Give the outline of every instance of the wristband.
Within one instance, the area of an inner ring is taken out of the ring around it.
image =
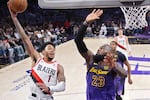
[[[84,21],[83,24],[84,25],[88,26],[90,24],[86,21]]]

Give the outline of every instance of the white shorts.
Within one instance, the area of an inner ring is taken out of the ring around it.
[[[36,94],[32,93],[31,94],[28,98],[27,100],[54,100],[53,96],[50,95],[50,96],[41,97]]]
[[[27,100],[54,100],[52,95],[46,94],[43,93],[39,88],[33,81],[31,77],[29,75],[30,85],[30,92],[28,97]]]

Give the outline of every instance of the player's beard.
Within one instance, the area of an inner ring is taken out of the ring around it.
[[[105,55],[103,55],[97,54],[93,56],[93,59],[95,63],[98,63],[99,61],[103,61]]]
[[[49,57],[48,56],[48,61],[52,61],[54,59]]]

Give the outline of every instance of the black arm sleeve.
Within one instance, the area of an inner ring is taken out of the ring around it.
[[[84,53],[88,51],[88,50],[83,40],[84,37],[86,33],[87,25],[83,25],[83,23],[79,29],[79,31],[76,37],[75,38],[75,42],[78,49],[80,53]]]

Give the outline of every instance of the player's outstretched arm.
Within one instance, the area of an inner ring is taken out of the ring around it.
[[[128,53],[129,56],[132,56],[131,51],[131,47],[128,40],[128,37],[126,35],[126,41]]]
[[[86,18],[85,20],[79,29],[78,35],[76,36],[75,41],[76,45],[78,49],[78,50],[83,57],[85,58],[87,63],[90,61],[93,56],[93,53],[87,49],[87,48],[83,40],[84,37],[86,33],[87,26],[93,22],[97,19],[100,19],[98,18],[102,15],[103,11],[99,9],[98,10],[94,9]]]
[[[127,67],[128,80],[128,83],[131,84],[133,83],[131,77],[131,67],[127,59],[124,63]]]
[[[113,67],[113,70],[119,74],[119,75],[123,77],[127,77],[127,74],[125,69],[121,67],[121,65],[120,64],[116,62],[115,67]]]
[[[32,58],[37,59],[39,58],[37,57],[40,57],[39,53],[35,50],[29,38],[26,34],[20,23],[17,18],[17,13],[13,12],[10,8],[9,1],[8,4],[8,8],[11,15],[11,17],[15,26],[18,31],[18,33],[19,33],[21,37],[25,47],[28,52],[28,53]]]

